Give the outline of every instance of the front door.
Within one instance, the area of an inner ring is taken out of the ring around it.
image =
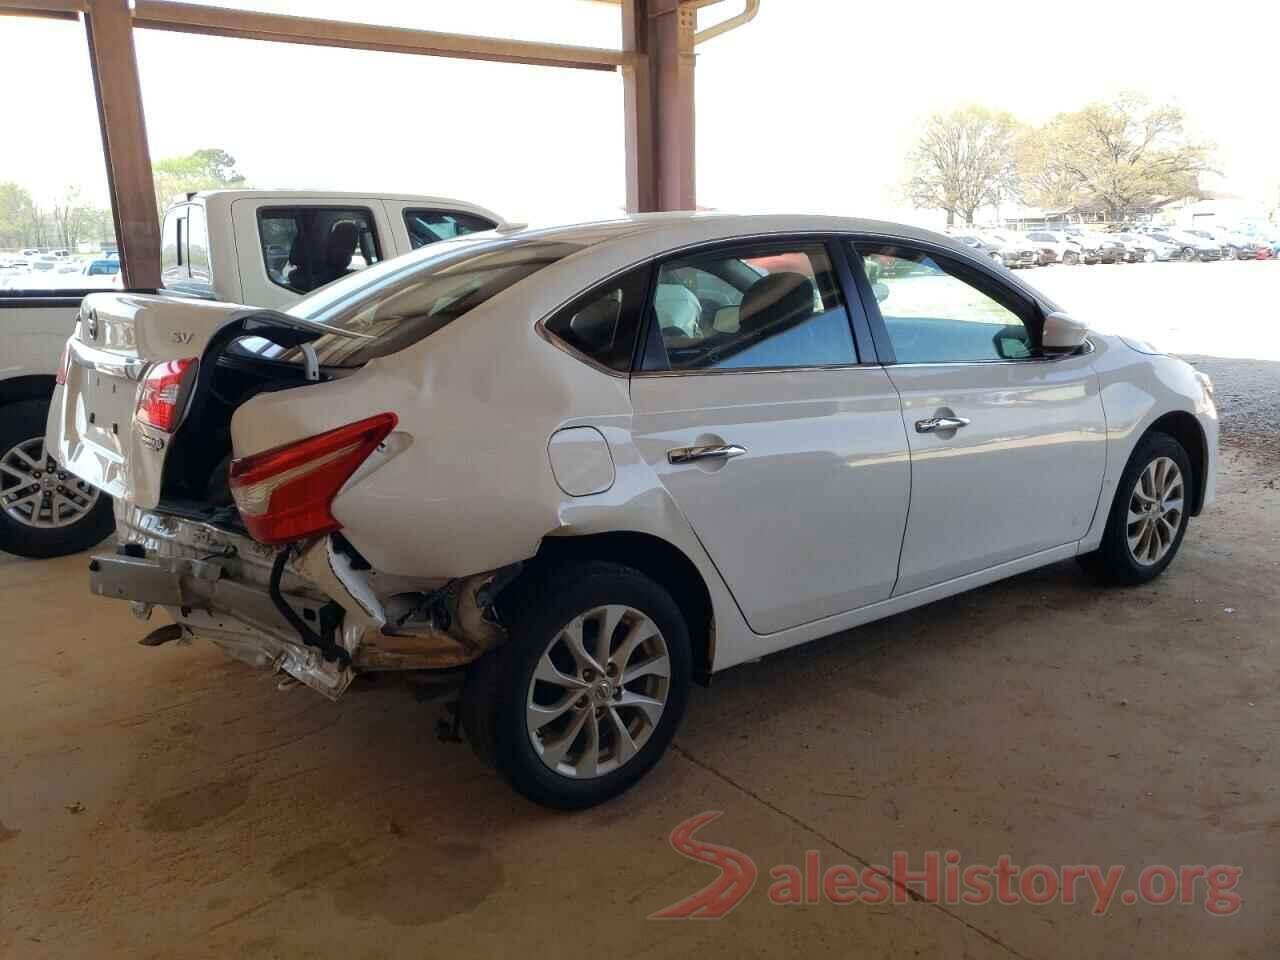
[[[978,269],[910,244],[857,242],[852,254],[855,270],[860,262],[873,289],[880,316],[871,319],[886,336],[895,358],[886,371],[902,397],[902,414],[911,452],[911,503],[895,596],[1080,540],[1089,527],[1097,505],[1105,463],[1105,421],[1097,379],[1087,354],[1046,358],[1038,348],[1040,309],[1021,292]]]
[[[892,591],[907,511],[910,461],[896,392],[882,366],[858,364],[846,303],[835,281],[826,248],[817,240],[737,246],[679,258],[660,265],[644,355],[631,384],[634,442],[693,527],[754,632],[768,634],[887,598]]]

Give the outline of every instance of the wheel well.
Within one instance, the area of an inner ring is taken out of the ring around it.
[[[27,375],[0,380],[0,405],[34,399],[46,399],[52,394],[55,386],[55,378],[50,375]]]
[[[526,564],[526,571],[540,566],[596,560],[613,562],[633,568],[651,578],[669,593],[685,618],[693,648],[694,679],[704,684],[709,680],[714,653],[713,616],[710,594],[701,573],[684,552],[661,538],[638,532],[612,532],[577,536],[545,537],[534,558]]]
[[[1190,512],[1193,517],[1201,513],[1207,478],[1207,445],[1203,431],[1199,423],[1193,415],[1184,411],[1174,411],[1161,416],[1148,428],[1147,433],[1160,432],[1170,435],[1177,440],[1187,453],[1194,475],[1194,481],[1192,485],[1193,500]]]

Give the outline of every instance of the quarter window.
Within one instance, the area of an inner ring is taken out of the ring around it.
[[[403,217],[412,250],[425,245],[475,232],[493,229],[497,225],[486,218],[473,214],[457,211],[418,209],[404,209]]]
[[[1036,355],[1035,340],[1025,318],[1032,316],[1032,308],[995,281],[946,258],[902,246],[855,242],[853,260],[862,266],[876,300],[898,363],[929,363],[1027,359]]]
[[[856,357],[849,321],[827,254],[821,244],[774,244],[739,247],[672,261],[659,268],[650,311],[651,333],[646,342],[643,369],[676,371],[780,368],[854,364]]]
[[[650,272],[648,268],[634,271],[620,279],[611,281],[577,298],[545,322],[546,330],[582,354],[606,367],[621,372],[630,370],[644,297],[646,293]]]
[[[306,293],[379,261],[381,257],[370,211],[361,208],[302,207],[284,208],[261,209],[258,216],[260,240],[266,271],[272,282],[299,293]]]

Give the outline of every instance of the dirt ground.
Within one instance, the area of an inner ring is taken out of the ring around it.
[[[1262,387],[1280,397],[1280,363],[1258,368],[1264,386],[1234,387],[1235,361],[1207,361],[1228,407],[1218,505],[1193,525],[1168,575],[1146,588],[1101,591],[1067,562],[719,675],[710,690],[697,689],[675,749],[647,780],[625,797],[582,815],[550,814],[515,796],[464,747],[436,740],[437,705],[417,701],[400,685],[379,685],[334,704],[228,659],[208,644],[147,649],[133,643],[145,630],[122,605],[87,594],[84,556],[42,563],[0,558],[0,631],[8,661],[0,673],[0,957],[181,957],[674,956],[864,955],[973,958],[1184,957],[1274,958],[1280,951],[1280,791],[1275,746],[1280,729],[1280,476],[1273,428],[1244,429]],[[1106,916],[1092,916],[1092,896],[1050,905],[770,904],[771,866],[800,863],[810,848],[827,864],[887,864],[898,850],[918,869],[926,851],[958,850],[965,863],[1123,865],[1125,890],[1148,864],[1240,866],[1235,915],[1212,917],[1202,904],[1113,903]],[[681,820],[711,810],[724,812],[698,836],[745,852],[760,869],[753,892],[724,920],[649,920],[651,914],[714,880],[716,870],[675,853],[667,837]]]

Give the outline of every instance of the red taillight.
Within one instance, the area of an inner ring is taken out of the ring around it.
[[[232,461],[229,474],[230,488],[245,524],[254,539],[267,544],[284,544],[304,537],[335,531],[341,526],[331,513],[332,500],[355,471],[397,425],[397,415],[388,412],[296,442]]]
[[[152,366],[142,381],[137,406],[137,418],[142,422],[165,432],[174,432],[181,418],[179,403],[183,398],[183,387],[189,372],[194,370],[198,362],[196,357],[168,361]]]
[[[70,359],[70,344],[66,343],[62,352],[56,374],[55,379],[57,385],[65,385],[67,381]]]

